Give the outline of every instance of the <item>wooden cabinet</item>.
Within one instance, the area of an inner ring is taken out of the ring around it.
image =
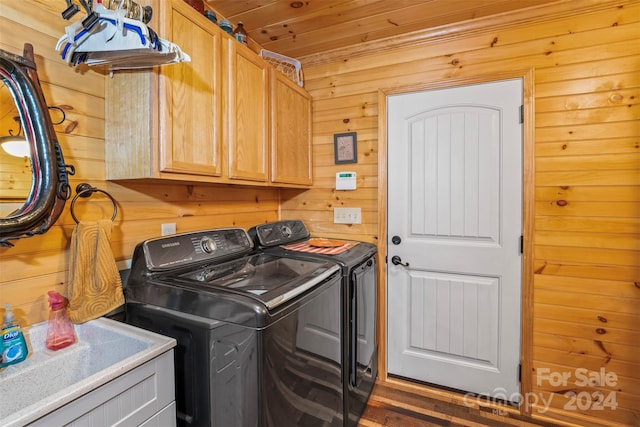
[[[106,80],[106,99],[105,158],[107,179],[165,178],[170,179],[196,180],[221,177],[223,173],[221,128],[222,124],[221,107],[222,97],[220,59],[223,34],[205,18],[200,16],[183,1],[147,1],[154,9],[154,19],[150,25],[166,38],[175,42],[192,57],[190,62],[162,66],[147,70],[119,71]]]
[[[228,39],[226,47],[226,61],[228,73],[227,82],[227,134],[229,153],[229,178],[267,182],[269,178],[268,170],[269,164],[269,103],[268,64],[248,48],[232,39]]]
[[[311,119],[311,99],[308,93],[301,88],[295,83],[279,72],[272,70],[270,86],[271,102],[271,182],[287,184],[312,185]]]
[[[106,81],[106,109],[105,150],[106,178],[110,180],[161,179],[196,182],[289,187],[308,187],[311,183],[310,122],[310,99],[307,93],[276,71],[252,50],[236,41],[182,0],[140,0],[141,5],[150,4],[154,10],[151,26],[161,36],[174,42],[191,57],[191,62],[161,66],[148,70],[118,71]]]
[[[184,11],[184,2],[162,2],[167,10],[161,17],[167,21],[161,25],[173,42],[190,54],[192,61],[161,67],[160,72],[160,153],[160,170],[164,172],[176,172],[220,177],[222,173],[221,116],[221,84],[220,61],[222,34],[209,23],[191,20]],[[191,14],[191,9],[185,9]]]

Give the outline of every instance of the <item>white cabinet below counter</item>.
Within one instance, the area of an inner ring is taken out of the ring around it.
[[[173,349],[127,373],[122,375],[30,424],[28,426],[41,427],[72,425],[116,425],[120,424],[135,426],[144,425],[170,427],[176,425],[175,390]]]

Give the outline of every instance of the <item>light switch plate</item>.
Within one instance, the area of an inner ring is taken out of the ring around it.
[[[176,223],[164,223],[166,224],[161,224],[161,235],[164,236],[175,234],[176,234]]]
[[[334,224],[361,224],[361,208],[334,208]]]

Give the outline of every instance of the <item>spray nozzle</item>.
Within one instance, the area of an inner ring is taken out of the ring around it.
[[[58,310],[63,308],[64,306],[64,297],[57,292],[55,291],[48,291],[48,296],[49,296],[48,300],[50,305],[51,310]]]

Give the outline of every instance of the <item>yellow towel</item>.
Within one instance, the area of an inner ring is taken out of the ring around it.
[[[69,317],[73,323],[82,323],[103,316],[124,303],[124,298],[121,280],[111,248],[110,241],[113,224],[111,220],[102,220],[95,222],[80,222],[73,231],[71,242],[69,277],[64,292],[69,301]]]

